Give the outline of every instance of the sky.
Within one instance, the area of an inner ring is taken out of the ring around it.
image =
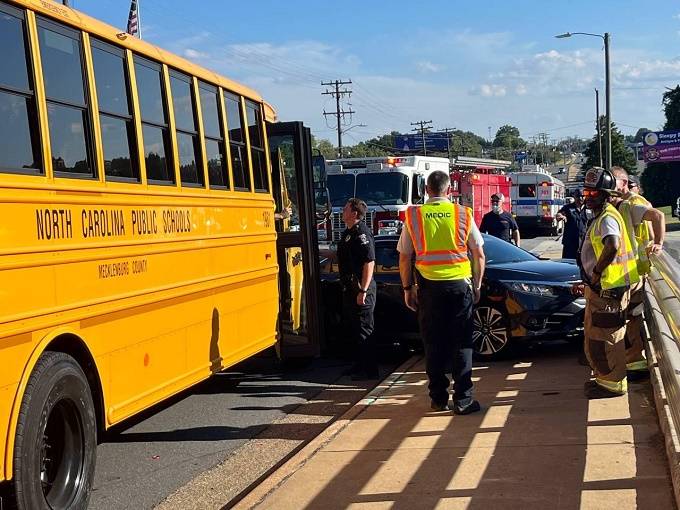
[[[557,40],[554,35],[566,32],[610,33],[611,103],[612,119],[624,133],[634,134],[640,128],[661,129],[664,122],[661,100],[664,89],[680,84],[680,2],[667,1],[650,4],[626,0],[495,0],[477,1],[439,0],[417,1],[346,0],[339,2],[296,0],[285,2],[269,0],[242,2],[216,0],[139,0],[142,38],[255,89],[278,111],[280,120],[303,120],[318,137],[336,141],[335,117],[324,118],[323,111],[335,112],[335,100],[324,92],[321,81],[351,80],[352,95],[343,97],[343,108],[357,112],[345,118],[343,139],[345,146],[393,131],[410,132],[412,122],[431,119],[434,129],[453,128],[472,131],[485,138],[493,137],[500,126],[511,123],[527,141],[543,132],[555,141],[568,136],[591,137],[595,131],[595,88],[600,89],[600,112],[604,113],[604,55],[602,38],[581,36]],[[71,7],[125,30],[130,0],[71,0]]]

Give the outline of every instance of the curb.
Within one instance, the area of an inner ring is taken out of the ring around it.
[[[419,355],[415,355],[407,360],[381,382],[366,396],[346,412],[266,478],[250,492],[231,508],[228,504],[224,508],[247,509],[254,509],[262,503],[291,477],[298,470],[304,466],[314,455],[328,444],[337,436],[357,417],[361,414],[397,382],[401,376],[423,358]]]

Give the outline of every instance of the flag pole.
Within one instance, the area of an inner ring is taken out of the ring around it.
[[[141,41],[142,37],[142,28],[141,21],[140,6],[141,0],[137,0],[137,9],[138,29],[138,35]]]

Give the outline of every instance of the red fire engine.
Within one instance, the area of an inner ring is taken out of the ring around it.
[[[467,164],[463,165],[457,160],[451,175],[452,197],[459,203],[472,209],[475,222],[479,226],[484,215],[491,210],[491,195],[501,193],[504,197],[502,205],[505,211],[511,211],[510,193],[512,184],[510,176],[506,175],[499,166],[489,166],[482,164]]]

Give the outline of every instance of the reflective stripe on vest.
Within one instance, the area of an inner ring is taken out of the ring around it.
[[[590,239],[597,261],[604,250],[604,245],[601,238],[598,234],[602,221],[608,216],[612,217],[618,224],[622,234],[616,256],[612,262],[606,267],[602,274],[600,281],[601,288],[605,290],[619,287],[630,286],[639,281],[639,277],[637,269],[637,256],[627,232],[626,224],[620,213],[610,204],[606,204],[604,211],[600,214],[594,222],[589,231]]]
[[[467,250],[467,242],[472,220],[472,213],[469,208],[441,200],[408,208],[406,216],[406,225],[414,245],[416,256],[416,266],[422,276],[431,280],[452,280],[465,278],[471,276],[471,268]]]
[[[651,265],[647,253],[647,248],[651,240],[650,232],[648,222],[643,220],[637,227],[633,227],[631,211],[634,205],[644,205],[651,208],[651,204],[643,197],[634,193],[621,203],[620,211],[625,220],[629,235],[635,242],[635,247],[637,255],[637,259],[638,273],[641,275],[650,273]]]

